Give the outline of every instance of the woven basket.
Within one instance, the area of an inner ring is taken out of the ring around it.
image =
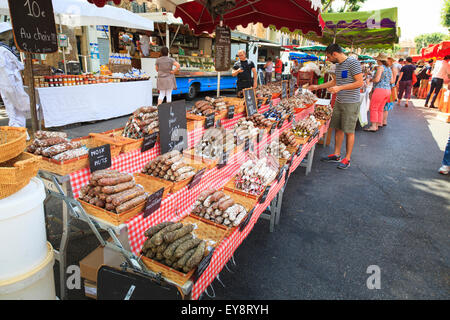
[[[296,141],[298,145],[303,145],[307,143],[309,139],[309,137],[302,138],[300,137],[295,137]]]
[[[232,193],[235,193],[242,196],[247,197],[251,199],[256,200],[262,195],[262,193],[258,195],[250,194],[243,191],[235,187],[235,177],[234,177],[224,186],[224,190],[228,191]]]
[[[121,153],[127,153],[132,151],[137,150],[142,148],[142,144],[144,140],[143,138],[139,139],[133,139],[122,136],[123,132],[123,128],[119,128],[102,133],[90,133],[89,135],[94,138],[107,144],[113,145],[119,147],[120,147]]]
[[[217,166],[219,159],[213,159],[200,156],[195,154],[195,149],[193,148],[191,149],[189,149],[183,152],[184,157],[193,160],[200,162],[201,162],[210,170]]]
[[[31,179],[37,175],[39,168],[40,156],[36,156],[28,153],[23,153],[17,157],[12,159],[5,162],[0,165],[0,200],[11,195],[18,191],[28,184]]]
[[[0,163],[7,161],[16,157],[22,153],[25,150],[26,146],[27,132],[26,128],[14,127],[9,127],[5,126],[0,128]]]
[[[195,216],[191,215],[184,218],[180,221],[184,224],[194,224],[198,227],[193,232],[197,238],[207,241],[213,241],[214,243],[209,242],[208,245],[216,248],[220,243],[229,233],[229,231],[226,227],[213,224],[199,219]],[[156,273],[160,273],[163,277],[172,281],[182,287],[193,275],[197,268],[192,269],[189,273],[185,273],[178,271],[159,262],[141,255],[141,258],[145,265],[152,271]],[[208,253],[206,250],[205,255]]]
[[[167,182],[159,181],[155,180],[157,179],[152,179],[148,178],[151,176],[141,173],[134,173],[134,177],[136,184],[138,184],[142,186],[147,193],[152,194],[158,191],[162,188],[164,188],[163,195],[163,200],[168,194],[171,189],[167,184]]]
[[[40,169],[46,171],[63,176],[80,170],[89,167],[89,158],[88,154],[83,156],[65,161],[59,161],[45,157],[42,157],[40,163]],[[88,148],[93,148],[101,146],[105,144],[104,142],[100,141],[93,137],[83,137],[81,138],[71,140],[74,141],[79,141]],[[111,158],[117,157],[121,153],[121,148],[113,145],[111,145]]]

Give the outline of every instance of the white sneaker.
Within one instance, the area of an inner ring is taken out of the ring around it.
[[[449,174],[450,170],[450,166],[443,165],[439,170],[439,173],[442,174],[446,175]]]

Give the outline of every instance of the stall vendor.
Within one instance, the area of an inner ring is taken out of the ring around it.
[[[4,22],[6,23],[0,23],[0,91],[9,119],[9,126],[16,127],[26,127],[26,112],[30,110],[30,102],[28,94],[25,92],[22,79],[21,72],[24,68],[23,64],[19,59],[19,54],[14,46],[13,34],[11,24]]]
[[[257,73],[255,65],[253,62],[248,60],[246,56],[246,52],[243,50],[239,50],[238,53],[239,61],[236,62],[233,67],[232,76],[235,77],[237,76],[237,88],[238,96],[241,96],[242,89],[252,88],[256,89],[257,85]]]

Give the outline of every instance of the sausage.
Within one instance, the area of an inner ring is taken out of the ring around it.
[[[170,244],[168,243],[163,242],[162,244],[157,247],[156,248],[156,253],[162,253],[162,255]]]
[[[185,165],[183,161],[179,161],[175,163],[171,166],[171,170],[175,172],[179,169]]]
[[[202,202],[209,196],[213,194],[216,190],[212,188],[201,192],[197,200],[201,202]]]
[[[164,228],[155,234],[151,239],[151,243],[153,246],[157,246],[161,244],[164,240],[163,236],[167,233],[172,232],[183,227],[183,224],[179,222],[180,223],[175,223],[168,226]]]
[[[167,222],[163,222],[159,224],[152,227],[151,227],[144,232],[144,236],[148,238],[150,238],[154,235],[159,231],[168,226],[172,224],[174,224],[174,222],[169,221]]]
[[[71,149],[57,154],[52,157],[52,159],[59,161],[64,161],[73,159],[84,156],[88,154],[88,150],[82,147],[74,149]]]
[[[186,242],[192,239],[193,237],[194,236],[190,233],[185,236],[175,241],[169,245],[166,249],[163,254],[166,259],[171,259],[176,249],[185,242]]]
[[[195,175],[195,172],[193,171],[189,171],[191,172],[184,173],[178,177],[177,177],[176,181],[180,181],[190,178]]]
[[[220,200],[221,198],[225,196],[225,193],[222,191],[216,191],[212,196],[210,201],[212,202],[216,202]]]
[[[200,263],[204,255],[206,247],[206,243],[205,241],[201,241],[201,242],[197,247],[194,253],[188,260],[185,265],[185,266],[182,271],[188,272],[195,267]]]
[[[180,154],[178,154],[178,155],[167,160],[165,162],[166,165],[170,166],[177,162],[181,160],[183,156]]]
[[[125,190],[121,192],[107,196],[106,200],[108,203],[112,203],[116,206],[126,201],[144,193],[144,191],[142,187],[136,185],[136,186],[130,189]]]
[[[197,238],[196,238],[188,241],[186,241],[180,245],[176,249],[173,255],[176,258],[180,258],[189,250],[198,246],[202,240]]]
[[[52,138],[48,138],[41,140],[37,139],[34,141],[34,145],[40,147],[47,147],[64,143],[68,143],[69,141],[64,138],[58,137],[54,137]]]
[[[163,236],[164,241],[171,243],[191,232],[194,230],[194,226],[193,224],[189,224],[182,227],[182,228],[177,230],[165,233]]]
[[[119,174],[119,172],[115,170],[103,169],[105,170],[99,170],[94,172],[91,176],[91,181],[93,180],[97,180],[104,177],[109,177],[110,175]]]
[[[131,188],[134,187],[135,183],[131,181],[129,182],[122,183],[112,186],[105,186],[101,189],[103,193],[107,194],[111,194],[118,193]]]
[[[133,180],[133,176],[126,174],[122,174],[116,177],[107,178],[103,178],[98,180],[98,185],[103,186],[111,186],[126,182]]]
[[[38,139],[45,139],[57,137],[63,138],[67,138],[67,133],[61,132],[56,132],[44,131],[40,130],[35,133],[35,138]]]
[[[196,249],[197,248],[194,248],[185,253],[185,255],[176,262],[173,266],[174,268],[178,269],[182,269],[185,265],[189,258],[195,253]]]
[[[116,207],[110,203],[106,203],[105,205],[105,209],[112,212],[115,212]]]
[[[227,209],[235,204],[234,200],[232,199],[227,199],[229,200],[225,201],[218,206],[219,210],[223,211],[227,210]]]
[[[119,214],[123,212],[127,211],[137,206],[148,199],[148,194],[144,194],[139,196],[138,196],[116,207],[116,212]]]

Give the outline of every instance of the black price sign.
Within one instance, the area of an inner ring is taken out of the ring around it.
[[[207,115],[206,114],[205,121],[205,129],[207,129],[211,127],[214,127],[215,121],[215,113],[213,112],[211,113]]]
[[[280,170],[278,174],[276,179],[277,181],[278,184],[282,178],[284,173],[288,168],[288,167],[289,166],[285,165],[281,168],[280,169]]]
[[[158,133],[156,132],[148,135],[144,136],[144,138],[141,150],[142,153],[154,148],[155,145],[157,141],[158,135]]]
[[[247,115],[249,117],[253,115],[258,112],[257,106],[255,93],[253,88],[249,88],[251,89],[243,89],[246,107]]]
[[[290,86],[289,95],[291,97],[295,95],[295,88],[296,82],[295,80],[291,80],[290,82]]]
[[[283,82],[282,80],[282,87],[281,98],[283,99],[287,98],[287,93],[288,81],[284,80]]]
[[[261,143],[262,140],[264,135],[264,130],[262,129],[260,130],[259,131],[257,137],[257,142],[258,144]]]
[[[316,128],[313,135],[313,138],[315,138],[319,135],[319,131],[320,132],[318,128]]]
[[[303,146],[301,145],[300,145],[297,150],[296,155],[299,156],[300,156],[300,155],[302,151]]]
[[[229,106],[228,109],[228,114],[227,118],[229,119],[233,119],[234,117],[235,110],[235,106],[233,105],[231,106]]]
[[[272,135],[274,131],[275,131],[277,126],[277,122],[274,122],[272,125],[271,130],[270,128],[269,134]]]
[[[88,152],[89,156],[89,161],[91,173],[96,171],[99,170],[107,169],[107,168],[111,167],[111,153],[110,146],[111,145],[107,144],[102,146],[90,149],[89,150]]]
[[[158,210],[160,208],[162,200],[164,189],[165,188],[161,188],[161,189],[154,193],[155,194],[150,195],[147,201],[144,209],[144,213],[143,218],[147,217]]]
[[[161,154],[164,154],[173,150],[177,150],[181,152],[184,150],[188,149],[187,128],[186,111],[185,100],[180,100],[170,103],[162,104],[158,106],[159,128],[159,133],[161,148]]]
[[[248,137],[245,139],[244,152],[245,152],[249,150],[250,148],[250,140]]]
[[[223,71],[227,71],[230,69],[231,61],[231,32],[230,28],[226,27],[216,26],[215,49],[215,70],[219,72]]]
[[[220,169],[226,166],[228,161],[228,152],[224,151],[223,151],[221,160],[219,162],[217,166],[218,169]]]
[[[194,282],[198,282],[197,281],[201,276],[207,268],[209,266],[210,262],[211,259],[215,249],[213,248],[209,254],[204,258],[202,260],[199,264],[196,271],[194,275]]]
[[[203,169],[196,173],[193,177],[189,184],[188,188],[189,190],[196,186],[201,180],[202,177],[206,170],[206,168],[203,168]]]
[[[278,124],[277,128],[280,129],[281,129],[284,123],[285,119],[283,117],[278,123]]]
[[[58,51],[57,36],[52,0],[8,0],[12,25],[16,46],[20,51],[29,53],[42,54],[53,53]]]
[[[289,123],[293,121],[293,116],[291,113],[288,118],[288,121]]]
[[[261,204],[265,202],[267,198],[268,194],[270,190],[270,186],[269,186],[265,188],[264,192],[261,197],[259,203]]]
[[[262,99],[258,99],[258,105],[257,106],[258,110],[261,108],[263,101]]]
[[[254,211],[254,207],[248,214],[246,218],[241,224],[239,227],[240,232],[242,232],[248,224],[250,221],[252,217]]]

